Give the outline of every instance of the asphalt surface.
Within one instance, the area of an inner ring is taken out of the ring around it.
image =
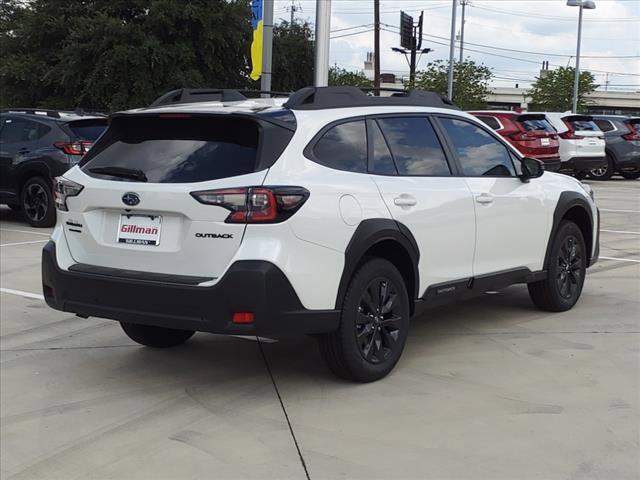
[[[0,477],[4,479],[135,479],[338,478],[495,479],[640,479],[640,181],[592,182],[602,214],[601,261],[589,270],[583,296],[574,309],[562,314],[547,314],[532,307],[525,286],[514,286],[501,292],[432,311],[414,320],[404,355],[392,375],[374,384],[352,384],[334,378],[323,365],[314,340],[307,337],[260,344],[248,339],[198,334],[182,347],[161,351],[141,347],[127,339],[115,321],[83,319],[49,309],[40,298],[40,253],[48,231],[32,229],[5,207],[0,208],[0,422]]]

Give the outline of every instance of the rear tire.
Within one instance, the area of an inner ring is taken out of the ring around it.
[[[182,330],[124,322],[120,322],[122,328],[128,337],[139,344],[155,348],[166,348],[180,345],[184,343],[196,333],[190,330]]]
[[[50,227],[54,226],[56,221],[56,214],[51,187],[42,177],[31,177],[25,183],[22,188],[20,198],[21,202],[20,207],[23,212],[25,220],[32,226],[37,228]]]
[[[640,178],[640,171],[633,171],[631,172],[619,172],[622,177],[629,180],[634,180]]]
[[[596,180],[609,180],[613,175],[615,171],[615,166],[612,156],[607,154],[606,157],[606,165],[602,167],[590,170],[589,175],[590,178]]]
[[[342,304],[341,319],[338,330],[320,337],[319,342],[321,352],[331,371],[336,375],[345,379],[360,382],[370,382],[383,378],[393,369],[400,357],[405,345],[409,327],[410,315],[409,299],[403,277],[392,263],[384,259],[374,258],[363,264],[352,277]]]
[[[536,306],[543,310],[555,312],[561,312],[571,309],[580,297],[584,283],[588,254],[581,230],[575,223],[565,220],[560,223],[558,231],[553,241],[547,266],[547,279],[528,284],[528,288],[531,299]]]

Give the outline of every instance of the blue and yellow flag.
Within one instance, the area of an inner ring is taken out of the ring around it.
[[[258,80],[262,73],[263,40],[263,0],[252,0],[251,6],[252,14],[252,20],[253,38],[251,46],[251,52],[252,70],[250,76],[252,80]]]

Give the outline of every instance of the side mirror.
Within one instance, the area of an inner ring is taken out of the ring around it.
[[[537,178],[543,175],[544,171],[544,164],[539,160],[533,158],[527,157],[521,158],[522,172],[520,179],[524,182],[528,182],[532,178]]]

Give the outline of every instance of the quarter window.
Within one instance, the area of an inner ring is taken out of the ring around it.
[[[362,173],[366,173],[367,153],[366,130],[364,119],[340,124],[329,129],[314,146],[313,151],[314,155],[318,162],[328,167],[340,170]]]
[[[440,120],[452,143],[459,159],[464,176],[515,176],[515,169],[507,148],[481,128],[467,121],[450,118],[441,118]]]
[[[451,174],[443,149],[428,119],[423,117],[394,117],[377,119],[377,121],[387,141],[399,174],[407,176],[447,176]]]

